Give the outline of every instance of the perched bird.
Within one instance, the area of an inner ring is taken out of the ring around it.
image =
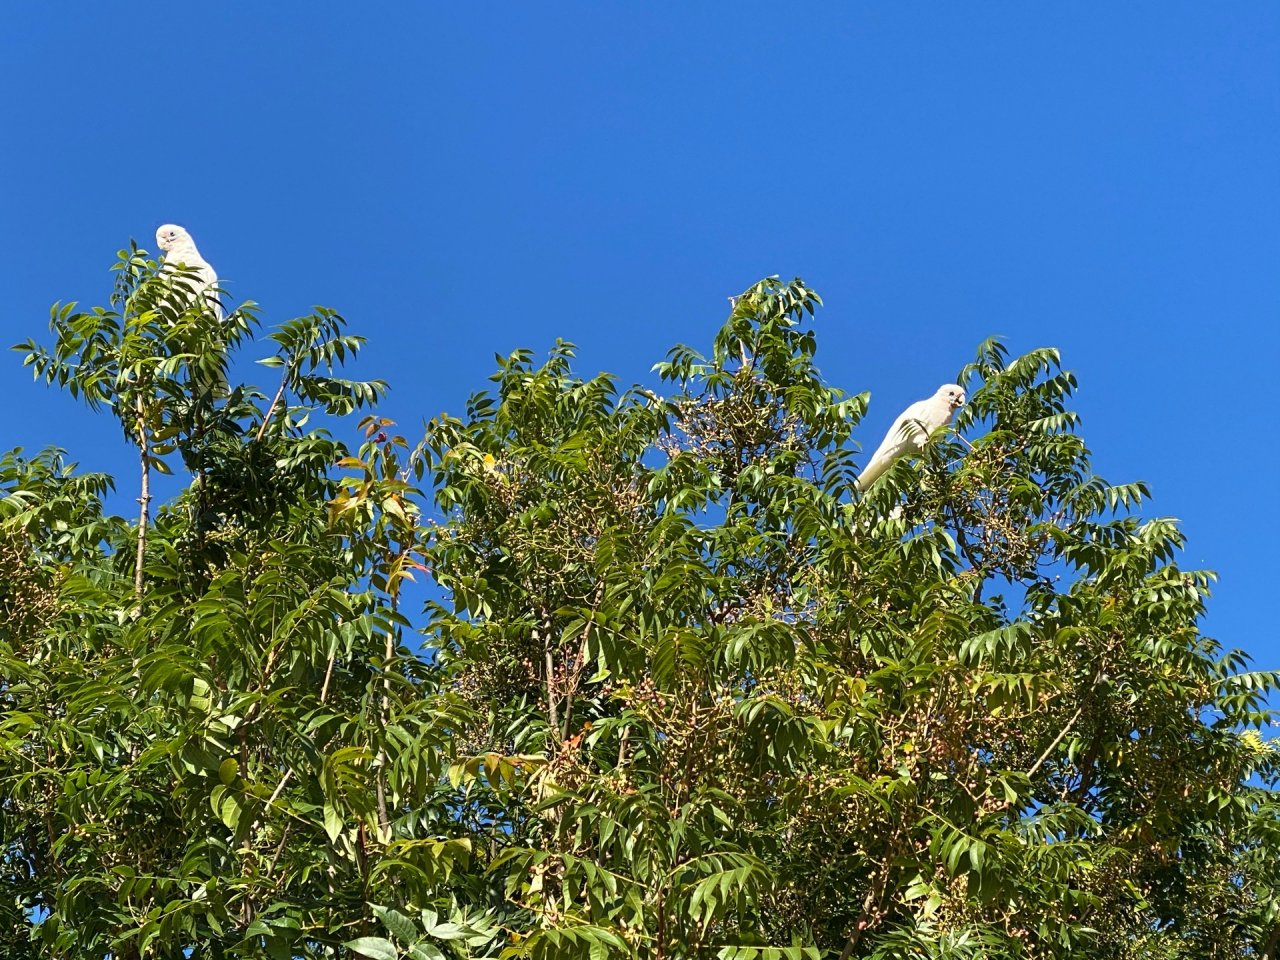
[[[173,224],[165,224],[158,228],[156,235],[158,247],[165,253],[163,262],[166,267],[182,267],[195,273],[195,278],[182,282],[191,288],[193,298],[202,294],[206,297],[217,318],[222,319],[223,310],[214,292],[205,292],[216,287],[218,278],[213,268],[200,254],[190,235],[183,227]]]
[[[942,384],[932,397],[913,403],[896,418],[885,437],[856,481],[858,489],[865,490],[900,457],[919,452],[932,432],[939,427],[950,422],[956,410],[964,404],[966,399],[963,388],[955,384]]]

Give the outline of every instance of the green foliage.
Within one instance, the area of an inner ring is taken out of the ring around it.
[[[573,346],[559,341],[541,365],[525,349],[499,359],[493,390],[471,397],[463,416],[435,419],[416,446],[375,415],[348,426],[386,387],[338,375],[363,344],[331,310],[288,321],[267,335],[281,379],[272,396],[226,381],[230,352],[252,341],[252,304],[218,320],[134,247],[121,255],[110,309],[54,308],[53,346],[19,345],[38,377],[114,414],[141,456],[144,510],[135,524],[104,512],[111,478],[81,473],[58,452],[0,457],[0,907],[6,956],[501,958],[714,957],[724,960],[814,960],[824,957],[1145,958],[1271,956],[1280,937],[1276,748],[1262,736],[1276,679],[1199,631],[1212,576],[1177,566],[1181,537],[1173,521],[1140,517],[1148,490],[1095,477],[1069,401],[1076,382],[1048,348],[1014,359],[991,340],[959,374],[971,403],[918,457],[896,463],[864,497],[856,488],[857,427],[868,400],[827,386],[814,363],[816,295],[800,281],[761,280],[738,300],[707,356],[679,345],[656,368],[664,393],[573,373]],[[178,453],[193,480],[150,518],[146,478]],[[425,621],[406,608],[406,583],[430,577]]]

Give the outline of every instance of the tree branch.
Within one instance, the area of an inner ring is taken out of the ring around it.
[[[140,453],[141,480],[139,502],[140,506],[135,564],[134,589],[135,596],[141,598],[143,590],[143,576],[147,535],[149,524],[149,505],[152,498],[150,493],[149,444],[145,421],[145,407],[140,393],[135,400],[135,411],[138,418],[137,430]]]

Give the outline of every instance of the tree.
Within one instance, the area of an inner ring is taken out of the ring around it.
[[[386,420],[366,415],[353,453],[307,418],[319,413],[337,430],[384,388],[334,375],[361,345],[331,311],[287,322],[271,335],[282,380],[272,399],[248,387],[202,389],[256,322],[246,306],[240,335],[155,314],[156,264],[129,250],[115,312],[54,308],[54,347],[22,346],[38,374],[114,411],[152,468],[177,451],[195,477],[150,527],[104,514],[109,478],[80,474],[55,452],[1,462],[0,792],[10,956],[634,957],[1270,957],[1280,936],[1274,748],[1260,734],[1276,679],[1199,632],[1211,575],[1179,569],[1176,525],[1139,516],[1147,488],[1095,478],[1068,401],[1076,383],[1049,348],[1013,360],[992,340],[960,374],[971,404],[917,459],[900,461],[864,494],[856,492],[857,426],[867,400],[827,386],[814,364],[816,295],[800,281],[761,280],[737,302],[706,357],[679,345],[656,367],[664,393],[574,375],[572,346],[560,341],[540,366],[525,349],[500,359],[493,392],[474,395],[462,417],[438,417],[414,447]],[[428,575],[435,588],[423,621],[405,609],[403,582]],[[144,380],[145,429],[132,412]]]

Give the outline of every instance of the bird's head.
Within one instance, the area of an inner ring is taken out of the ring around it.
[[[157,246],[164,251],[168,251],[185,244],[191,244],[190,234],[183,227],[173,224],[165,224],[158,228],[156,234]]]
[[[965,390],[957,384],[944,384],[937,389],[935,396],[946,400],[950,411],[953,413],[958,409],[965,404],[966,400]]]

